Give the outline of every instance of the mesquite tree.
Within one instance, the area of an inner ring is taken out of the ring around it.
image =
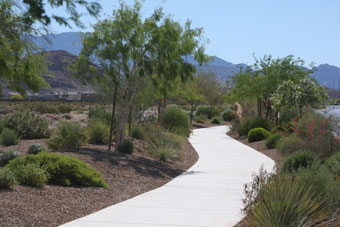
[[[116,148],[125,136],[125,130],[128,117],[129,107],[133,104],[137,90],[143,81],[149,77],[157,77],[161,79],[174,79],[179,78],[183,80],[193,76],[196,68],[185,60],[185,56],[189,55],[193,55],[198,62],[203,63],[207,58],[204,53],[204,40],[202,40],[202,28],[197,28],[193,29],[189,20],[184,27],[170,17],[163,14],[162,9],[156,9],[152,15],[143,20],[141,10],[142,6],[140,2],[136,1],[134,5],[130,6],[122,2],[117,10],[114,10],[112,17],[99,22],[93,26],[94,32],[87,34],[83,42],[83,48],[76,64],[77,72],[78,76],[88,81],[92,81],[96,83],[101,83],[102,78],[110,78],[114,83],[120,87],[118,97],[119,101],[118,122],[116,133]],[[90,61],[98,62],[100,66],[99,70],[94,67],[90,67]]]

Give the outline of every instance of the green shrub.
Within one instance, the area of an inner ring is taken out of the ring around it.
[[[188,136],[190,133],[190,120],[188,114],[187,114],[183,111],[177,107],[173,106],[169,106],[171,107],[166,108],[161,118],[161,123],[164,128],[174,133],[179,135]]]
[[[11,129],[5,128],[0,135],[0,141],[1,145],[9,146],[18,144],[19,139],[15,131]]]
[[[205,119],[201,116],[195,116],[193,120],[198,123],[203,124],[205,123]]]
[[[68,122],[63,121],[59,122],[57,130],[54,136],[47,141],[48,147],[53,150],[58,151],[58,150],[63,151],[76,151],[83,145],[87,142],[87,136],[84,129],[81,126],[79,122]]]
[[[319,163],[319,159],[317,155],[316,154],[309,151],[303,150],[302,150],[292,154],[286,158],[285,159],[282,165],[281,170],[281,171],[286,172],[293,172],[303,168],[310,168],[313,166],[311,165],[316,165]]]
[[[15,174],[8,169],[7,168],[3,168],[5,169],[0,170],[0,188],[3,189],[10,189],[14,186],[18,184],[18,183],[16,179]]]
[[[50,135],[50,131],[48,127],[48,121],[43,118],[31,112],[25,110],[23,111],[15,111],[10,114],[5,116],[2,121],[5,128],[9,128],[14,130],[18,135],[21,139],[35,139],[48,138]]]
[[[243,136],[248,135],[248,134],[251,129],[258,128],[263,128],[270,132],[271,128],[271,124],[268,120],[255,116],[256,117],[241,119],[242,120],[236,119],[236,120],[232,122],[232,131],[238,132],[239,136]]]
[[[133,152],[134,146],[132,141],[128,139],[124,139],[118,146],[117,148],[118,152],[119,152],[127,154],[132,154]]]
[[[1,153],[0,154],[0,166],[2,166],[6,165],[9,161],[18,157],[19,155],[20,154],[16,151],[12,150],[7,150]]]
[[[102,175],[98,171],[91,167],[83,161],[79,160],[78,158],[65,155],[47,152],[42,152],[35,155],[28,155],[14,159],[6,167],[15,173],[20,170],[23,166],[30,164],[34,164],[45,170],[48,177],[48,183],[60,185],[65,186],[84,186],[88,187],[92,186],[97,187],[108,187],[104,180]]]
[[[0,132],[1,134],[4,128],[3,122],[1,120],[0,123]]]
[[[143,140],[145,139],[145,135],[143,127],[139,125],[134,125],[131,129],[130,135],[131,137],[136,139]]]
[[[297,115],[298,117],[298,112],[292,111],[284,111],[280,113],[279,118],[279,122],[282,126],[283,123],[290,123]]]
[[[267,138],[267,139],[265,143],[265,146],[269,149],[271,149],[276,148],[276,147],[282,138],[283,136],[281,134],[275,133],[271,135]]]
[[[230,122],[236,119],[237,117],[236,113],[232,111],[226,111],[222,113],[222,117],[224,121],[226,121]]]
[[[275,126],[272,130],[272,133],[280,133],[289,134],[289,132],[287,128],[283,126],[279,125]]]
[[[55,104],[51,104],[46,102],[31,102],[29,106],[30,110],[37,112],[41,114],[58,114],[59,112],[57,106]]]
[[[30,145],[27,151],[27,154],[37,154],[44,151],[47,151],[47,148],[44,146],[38,143],[34,143],[36,144],[30,144]]]
[[[295,136],[288,136],[290,137],[286,137],[281,140],[280,141],[277,146],[277,151],[282,155],[288,155],[293,153],[299,150],[302,150],[307,148],[306,143],[304,140]]]
[[[108,124],[107,124],[101,120],[94,119],[89,121],[88,129],[90,140],[89,138],[90,143],[95,144],[107,144],[109,141],[110,128]]]
[[[94,119],[101,120],[109,125],[110,125],[112,116],[112,113],[108,111],[105,110],[105,108],[97,107],[98,106],[94,107],[90,107],[88,115],[89,119]],[[115,117],[114,124],[116,127],[117,123],[117,117]]]
[[[325,164],[326,166],[332,174],[337,175],[335,176],[340,176],[340,152],[338,152],[334,154],[326,160]]]
[[[13,170],[12,170],[20,184],[21,184],[34,187],[42,187],[47,183],[48,179],[48,175],[45,170],[38,165],[39,164],[31,163],[26,163],[28,164],[18,166],[18,167]]]
[[[208,119],[212,119],[215,116],[220,116],[221,112],[216,108],[208,107],[199,107],[195,113],[195,116],[199,116],[203,115],[207,116]]]
[[[270,121],[260,117],[256,116],[251,118],[250,119],[249,126],[249,130],[256,128],[263,128],[270,132],[271,130],[271,125]]]
[[[73,109],[71,105],[65,104],[59,104],[57,107],[59,113],[70,113],[72,110]]]
[[[248,134],[248,141],[250,142],[254,142],[263,140],[267,138],[271,135],[266,129],[262,128],[253,128],[255,129],[251,129]]]
[[[18,94],[15,94],[11,96],[10,97],[9,99],[13,101],[20,101],[24,99],[22,95]]]
[[[213,117],[213,119],[211,121],[212,124],[219,124],[217,125],[221,124],[221,120],[217,117]]]

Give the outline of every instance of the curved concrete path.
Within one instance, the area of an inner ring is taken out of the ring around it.
[[[258,171],[262,165],[270,172],[274,166],[274,162],[266,156],[239,142],[226,135],[226,133],[229,129],[227,125],[209,128],[199,129],[195,129],[189,140],[199,155],[199,159],[197,163],[186,172],[158,189],[148,192],[123,202],[104,209],[88,216],[78,219],[62,226],[69,227],[107,227],[111,226],[124,227],[150,227],[154,226],[165,227],[219,227],[232,226],[239,222],[242,218],[240,212],[242,207],[243,185],[251,180],[252,173]]]

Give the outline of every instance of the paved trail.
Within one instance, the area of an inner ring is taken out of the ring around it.
[[[252,173],[258,171],[262,165],[269,171],[275,166],[274,161],[266,156],[239,142],[226,135],[229,129],[228,125],[209,128],[199,129],[195,129],[189,140],[199,155],[199,159],[197,163],[186,172],[163,186],[159,188],[126,201],[107,208],[95,213],[66,224],[62,226],[69,227],[107,227],[111,226],[120,227],[150,227],[154,226],[165,227],[219,227],[232,226],[239,222],[242,218],[240,212],[242,206],[243,184],[250,182]]]

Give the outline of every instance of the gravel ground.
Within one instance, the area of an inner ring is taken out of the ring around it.
[[[142,142],[135,140],[136,150],[133,155],[128,155],[115,152],[108,152],[105,146],[88,145],[76,153],[64,153],[68,155],[73,155],[88,163],[102,173],[106,181],[111,187],[107,189],[99,188],[90,188],[64,187],[52,185],[47,185],[40,189],[22,186],[17,186],[12,190],[0,190],[0,226],[11,226],[20,227],[57,226],[92,213],[104,208],[123,201],[161,186],[188,169],[197,161],[198,156],[188,141],[183,148],[183,156],[182,160],[168,164],[151,159],[145,150]],[[22,140],[19,145],[8,147],[6,149],[15,149],[23,154],[31,143],[44,143],[44,140]],[[0,148],[2,152],[5,148]]]

